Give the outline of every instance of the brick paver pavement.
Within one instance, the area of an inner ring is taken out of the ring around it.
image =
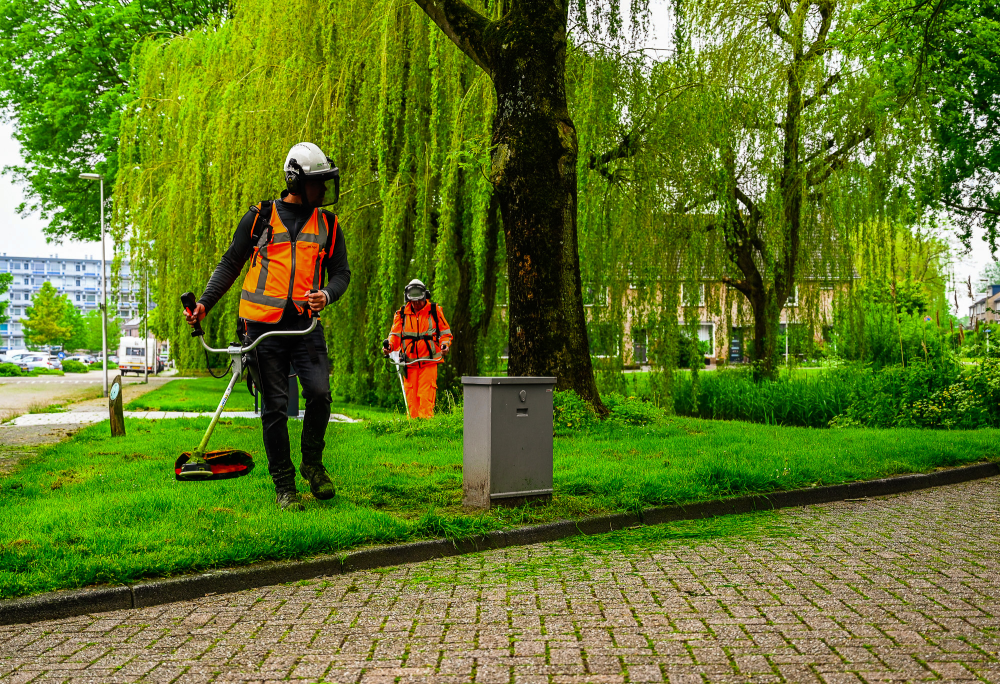
[[[988,480],[883,499],[854,501],[704,523],[649,528],[602,537],[505,550],[202,599],[195,601],[0,629],[0,682],[231,682],[278,680],[348,682],[649,682],[754,681],[827,682],[947,680],[1000,681],[1000,556],[996,545],[1000,508],[1000,480]]]

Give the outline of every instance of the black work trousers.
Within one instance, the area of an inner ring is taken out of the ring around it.
[[[254,351],[263,402],[262,416],[263,438],[270,473],[277,492],[293,491],[295,487],[295,469],[292,462],[287,425],[287,412],[290,369],[294,366],[306,400],[301,437],[302,465],[321,465],[332,400],[329,379],[329,363],[322,325],[318,324],[315,330],[307,336],[277,336],[265,339]],[[271,326],[252,325],[249,332],[252,340],[258,337]]]

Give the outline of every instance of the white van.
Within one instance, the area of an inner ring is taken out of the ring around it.
[[[144,374],[144,360],[148,365],[148,373],[153,374],[162,370],[162,366],[159,362],[158,355],[154,340],[135,337],[122,337],[120,343],[118,351],[118,368],[123,376],[130,372],[140,375]],[[150,348],[147,356],[146,346],[147,342]]]

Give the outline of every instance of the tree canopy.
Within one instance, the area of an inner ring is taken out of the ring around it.
[[[118,138],[121,117],[132,98],[130,60],[134,45],[146,38],[183,34],[228,10],[228,0],[145,0],[139,1],[99,0],[0,0],[0,108],[14,125],[14,136],[20,145],[25,164],[4,169],[25,186],[28,200],[17,208],[22,213],[37,211],[48,221],[45,231],[50,238],[99,239],[98,187],[78,178],[79,173],[97,171],[105,176],[109,207],[118,167]]]
[[[881,254],[895,249],[890,232],[870,228],[913,217],[907,186],[909,165],[925,149],[927,121],[921,99],[900,97],[890,72],[861,52],[859,0],[805,1],[795,6],[768,1],[675,3],[676,45],[666,56],[642,49],[644,8],[595,3],[567,7],[575,31],[565,39],[565,110],[496,91],[497,63],[471,56],[416,4],[376,0],[316,7],[291,1],[276,14],[268,0],[237,0],[232,18],[177,37],[142,42],[131,64],[133,96],[123,119],[113,228],[119,243],[129,236],[133,266],[154,273],[155,327],[171,340],[182,368],[202,361],[173,305],[179,293],[200,288],[230,242],[237,220],[249,204],[275,197],[282,186],[281,163],[289,146],[303,139],[317,142],[342,169],[342,201],[335,208],[346,236],[353,275],[351,287],[326,317],[336,391],[352,399],[389,402],[398,390],[382,367],[378,347],[401,300],[401,285],[416,276],[429,283],[456,331],[456,356],[444,372],[444,388],[458,376],[500,370],[513,335],[511,292],[528,297],[527,249],[511,244],[520,214],[505,205],[529,194],[503,182],[515,148],[504,129],[524,122],[499,110],[541,104],[541,113],[562,122],[563,137],[544,134],[547,150],[562,149],[563,166],[550,177],[574,178],[572,203],[577,227],[562,240],[569,264],[579,254],[579,275],[564,269],[561,283],[577,289],[589,334],[609,350],[597,368],[599,387],[614,387],[626,341],[639,330],[650,336],[650,358],[667,393],[684,327],[697,328],[700,303],[733,325],[762,318],[761,339],[773,336],[784,301],[804,282],[852,281],[852,247],[865,230]],[[218,344],[230,338],[238,302],[234,293],[218,304],[205,328]],[[487,25],[510,31],[519,2],[468,4]],[[818,307],[800,306],[811,317]]]
[[[69,301],[66,295],[61,294],[50,282],[46,281],[34,296],[32,306],[26,309],[27,316],[22,322],[25,340],[29,346],[42,346],[63,344],[69,339],[73,332],[72,325],[66,319],[66,311]]]

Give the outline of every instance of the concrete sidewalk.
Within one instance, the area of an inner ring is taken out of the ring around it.
[[[719,682],[1000,681],[1000,556],[997,552],[1000,494],[1000,477],[882,499],[850,501],[723,520],[746,536],[721,536],[683,539],[692,527],[657,527],[612,538],[582,538],[445,559],[378,572],[362,572],[161,606],[27,625],[0,627],[0,681],[5,682],[361,682]]]
[[[98,422],[110,419],[107,411],[71,411],[62,413],[34,414],[22,415],[10,421],[7,425],[18,426],[78,425]],[[211,417],[215,412],[134,411],[124,411],[124,417],[134,419],[147,419],[152,420],[186,418]],[[224,411],[221,418],[243,418],[260,419],[259,415],[251,411]],[[354,423],[359,421],[342,414],[331,414],[330,422]]]

